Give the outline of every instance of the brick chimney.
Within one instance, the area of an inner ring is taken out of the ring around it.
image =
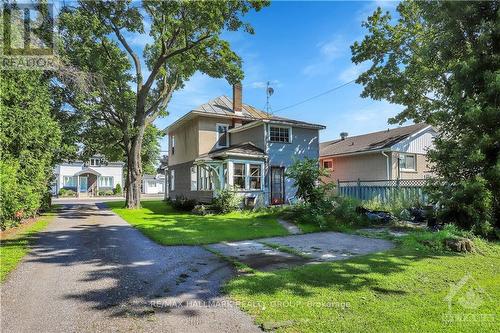
[[[242,113],[242,88],[241,83],[237,83],[233,85],[233,110],[235,114],[237,114],[241,115]]]

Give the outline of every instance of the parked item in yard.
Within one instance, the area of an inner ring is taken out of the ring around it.
[[[360,214],[365,215],[369,220],[374,221],[385,223],[395,220],[395,217],[389,212],[384,211],[370,210],[360,206],[356,207],[356,212]]]

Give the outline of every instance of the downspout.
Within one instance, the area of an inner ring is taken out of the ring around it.
[[[390,180],[390,162],[389,157],[383,150],[381,153],[385,158],[386,156],[386,168],[387,180]]]

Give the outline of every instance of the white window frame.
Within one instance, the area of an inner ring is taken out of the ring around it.
[[[263,167],[261,163],[248,163],[247,166],[248,170],[247,174],[248,182],[248,187],[247,185],[248,190],[255,191],[261,191],[262,189],[263,183],[262,179],[263,173]],[[259,188],[251,188],[251,182],[252,178],[259,178],[259,182],[260,186]],[[258,166],[260,171],[259,172],[259,176],[252,176],[251,173],[251,166]]]
[[[114,188],[114,177],[112,176],[99,176],[98,179],[98,185],[101,189],[102,187],[109,188]]]
[[[170,150],[172,155],[176,154],[175,153],[175,135],[171,135],[170,138],[170,144],[171,148]]]
[[[89,162],[90,166],[100,166],[102,163],[101,159],[99,158],[90,158]]]
[[[288,143],[286,144],[292,143],[293,134],[292,133],[292,128],[291,126],[287,126],[279,125],[269,124],[268,133],[268,141],[274,143]],[[288,129],[288,141],[276,141],[271,139],[271,128],[275,128]]]
[[[417,170],[417,158],[416,154],[412,153],[400,153],[399,156],[399,167],[401,171],[406,172],[416,172]],[[414,161],[414,168],[407,168],[406,165],[406,157],[409,156],[413,157]],[[400,166],[404,158],[404,167]]]
[[[322,167],[325,169],[331,169],[329,170],[333,169],[333,161],[331,160],[323,160],[322,163]],[[325,163],[327,163],[331,165],[327,167],[328,166],[325,166]]]
[[[216,123],[216,148],[224,148],[229,147],[229,135],[228,131],[229,129],[229,125],[227,124],[220,123]],[[219,145],[219,141],[220,137],[219,127],[225,127],[226,131],[226,145]]]
[[[228,162],[228,179],[230,188],[234,188],[236,191],[247,192],[257,191],[262,191],[264,187],[264,164],[260,161],[255,161],[236,160]],[[250,189],[250,165],[258,165],[260,168],[260,189]],[[243,170],[244,188],[240,188],[236,189],[234,181],[235,177],[235,164],[244,164]]]
[[[175,191],[175,170],[170,170],[170,189],[171,191]]]
[[[198,169],[197,165],[193,165],[190,169],[190,183],[191,191],[197,191],[198,189]],[[194,175],[194,179],[193,177]]]
[[[77,187],[78,185],[78,183],[77,176],[63,176],[63,187]],[[68,184],[68,181],[66,181],[70,179],[72,179],[74,180],[74,184]]]

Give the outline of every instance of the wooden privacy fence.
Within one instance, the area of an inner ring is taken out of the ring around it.
[[[337,181],[337,190],[339,195],[342,196],[355,198],[361,200],[378,200],[385,203],[395,199],[401,199],[411,201],[418,201],[422,203],[427,203],[428,198],[423,189],[426,182],[425,179],[408,179],[404,180],[379,180]]]

